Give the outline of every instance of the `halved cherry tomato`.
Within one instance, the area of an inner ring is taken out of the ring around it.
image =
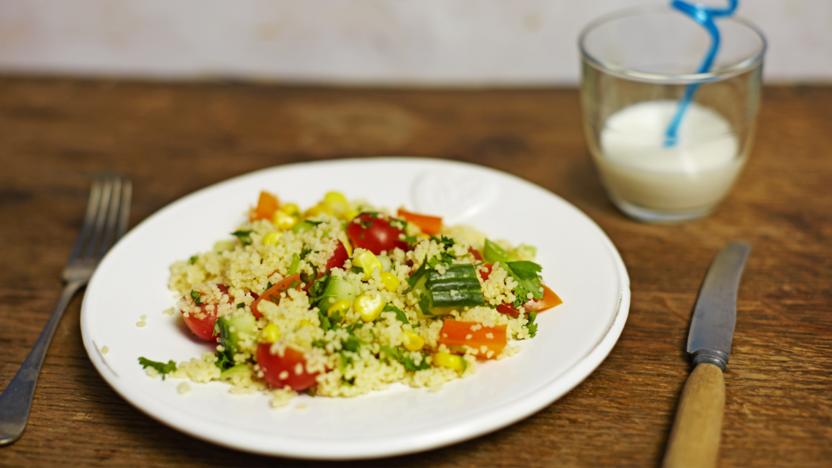
[[[279,202],[276,196],[266,191],[261,191],[258,197],[258,201],[256,207],[249,213],[249,220],[260,220],[264,219],[268,220],[272,219],[279,206]]]
[[[254,300],[251,305],[252,314],[258,319],[262,317],[262,312],[257,308],[262,300],[267,300],[274,303],[278,303],[280,299],[280,294],[285,291],[293,287],[301,284],[300,275],[294,274],[284,278],[269,288]]]
[[[215,323],[217,319],[217,314],[216,310],[208,311],[204,306],[201,307],[199,312],[186,315],[183,314],[183,320],[187,326],[195,336],[205,341],[215,341],[214,330]]]
[[[288,387],[296,391],[302,391],[315,385],[317,373],[309,373],[306,368],[306,361],[303,353],[290,347],[286,347],[282,356],[270,352],[271,345],[267,343],[262,343],[257,346],[256,359],[264,374],[264,378],[269,385],[276,388],[283,388]],[[297,372],[299,364],[301,372]]]
[[[478,351],[477,357],[481,359],[493,358],[500,354],[507,344],[506,324],[492,327],[482,325],[477,322],[469,321],[462,321],[451,319],[445,319],[440,333],[438,343],[446,345],[452,352],[464,352],[464,346],[470,347]],[[489,351],[493,353],[489,357]]]
[[[186,325],[195,336],[205,341],[214,341],[218,338],[214,334],[214,328],[217,317],[217,312],[215,307],[210,309],[206,308],[208,304],[200,304],[198,312],[185,315],[184,311],[180,311],[183,315],[183,319]],[[216,286],[222,293],[227,294],[228,290],[227,286],[221,284]],[[229,296],[229,301],[233,300]]]
[[[403,250],[407,250],[408,246],[404,239],[404,234],[402,230],[391,225],[387,218],[377,214],[364,212],[360,214],[348,223],[346,228],[346,232],[354,247],[360,247],[368,250],[375,254],[379,254],[384,251],[390,251],[397,247]]]
[[[543,296],[540,300],[527,302],[524,307],[529,311],[540,313],[555,307],[563,303],[562,299],[552,290],[547,285],[543,285],[544,292]]]
[[[349,257],[346,248],[342,242],[338,241],[335,249],[332,255],[327,262],[326,267],[327,270],[334,268],[341,268]]]
[[[430,235],[438,235],[442,228],[443,221],[441,217],[417,213],[408,211],[400,207],[397,212],[397,216],[406,220],[411,223],[415,224],[423,232]]]

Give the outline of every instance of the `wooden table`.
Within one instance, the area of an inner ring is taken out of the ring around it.
[[[120,171],[134,180],[133,225],[172,201],[200,187],[259,168],[291,162],[366,155],[404,154],[459,158],[518,174],[564,197],[596,220],[618,246],[632,277],[631,315],[619,343],[598,370],[565,397],[524,421],[487,436],[432,452],[369,463],[376,466],[599,465],[653,465],[660,460],[688,365],[683,349],[691,308],[704,273],[716,251],[729,239],[744,238],[754,246],[740,293],[736,333],[729,371],[721,457],[722,466],[822,465],[832,460],[832,145],[832,87],[767,87],[754,149],[734,192],[710,218],[679,225],[641,225],[622,216],[607,200],[589,160],[581,128],[577,91],[570,89],[514,90],[415,90],[306,88],[227,83],[167,84],[7,77],[0,80],[0,237],[5,268],[0,269],[0,342],[3,352],[0,380],[5,385],[29,350],[59,295],[59,274],[80,225],[91,173],[104,170]],[[61,324],[43,370],[30,424],[21,441],[0,451],[1,465],[106,464],[150,464],[269,465],[276,460],[243,454],[192,439],[152,420],[119,398],[94,371],[82,347],[79,330],[79,298],[75,299]]]

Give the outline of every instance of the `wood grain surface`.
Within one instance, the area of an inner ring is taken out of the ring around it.
[[[92,172],[121,171],[134,181],[133,225],[172,201],[196,189],[248,171],[284,163],[355,156],[400,154],[458,158],[517,174],[564,197],[598,222],[619,248],[632,278],[632,308],[623,336],[607,360],[577,388],[544,410],[510,427],[464,443],[426,453],[366,463],[371,466],[596,466],[600,465],[651,466],[661,461],[679,393],[690,369],[683,348],[695,295],[712,256],[728,240],[742,238],[754,244],[739,296],[734,352],[725,378],[727,392],[720,455],[720,466],[829,466],[832,451],[832,87],[766,87],[754,150],[734,191],[711,217],[680,225],[641,225],[622,216],[607,200],[590,163],[581,129],[578,95],[574,89],[508,90],[422,90],[305,88],[231,83],[179,84],[0,77],[0,247],[5,266],[0,269],[0,383],[8,382],[35,340],[60,292],[59,274],[80,225]],[[308,462],[257,457],[203,443],[166,427],[126,403],[107,386],[86,358],[79,332],[79,298],[75,299],[60,325],[42,373],[29,427],[20,442],[0,450],[0,464],[7,466],[88,465],[304,465]]]

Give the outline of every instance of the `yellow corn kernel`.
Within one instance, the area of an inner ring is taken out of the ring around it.
[[[348,199],[343,193],[335,191],[330,191],[325,194],[321,203],[332,212],[331,213],[342,219],[346,219],[346,216],[351,212],[351,207]]]
[[[275,226],[276,227],[281,230],[285,230],[290,229],[298,222],[298,218],[294,216],[278,210],[274,213],[272,221]]]
[[[277,341],[280,337],[280,333],[279,329],[277,325],[273,323],[268,323],[261,331],[261,342],[269,343],[273,343]]]
[[[333,214],[331,210],[326,206],[322,203],[317,203],[319,204],[314,205],[308,209],[305,213],[305,217],[309,218],[313,218],[321,215],[322,214]]]
[[[280,236],[278,232],[273,231],[268,233],[262,238],[262,243],[267,246],[276,245],[278,241]]]
[[[380,276],[381,281],[384,286],[387,290],[391,292],[395,292],[398,288],[400,283],[399,279],[391,272],[382,272]]]
[[[460,373],[464,371],[466,367],[465,360],[460,356],[444,352],[438,352],[433,355],[433,363],[437,366],[450,369]]]
[[[349,310],[352,305],[350,299],[341,299],[336,301],[328,307],[327,312],[328,316],[331,316],[337,313],[342,315]]]
[[[351,257],[353,253],[353,248],[347,236],[344,231],[339,231],[338,236],[337,234],[338,239],[344,246],[346,250],[348,256]]]
[[[295,203],[283,203],[278,209],[278,210],[290,215],[297,215],[301,212],[299,206]]]
[[[408,331],[403,333],[403,343],[404,347],[410,351],[417,351],[421,349],[425,344],[425,340],[420,335],[412,331]]]
[[[371,252],[367,250],[362,250],[353,260],[353,264],[362,268],[364,272],[364,278],[369,279],[375,270],[382,271],[382,266],[380,260]]]
[[[356,298],[353,304],[354,309],[365,322],[371,322],[377,318],[378,318],[384,306],[384,301],[380,294],[373,292],[368,292],[360,295]]]

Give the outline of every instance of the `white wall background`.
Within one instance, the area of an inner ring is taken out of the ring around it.
[[[0,0],[0,72],[26,72],[94,75],[98,74],[166,78],[228,77],[290,81],[303,80],[328,83],[421,84],[574,84],[578,76],[577,35],[582,26],[594,17],[630,5],[666,3],[660,0],[187,0]],[[739,14],[758,24],[768,36],[769,46],[765,70],[767,81],[832,81],[832,0],[741,0]]]

